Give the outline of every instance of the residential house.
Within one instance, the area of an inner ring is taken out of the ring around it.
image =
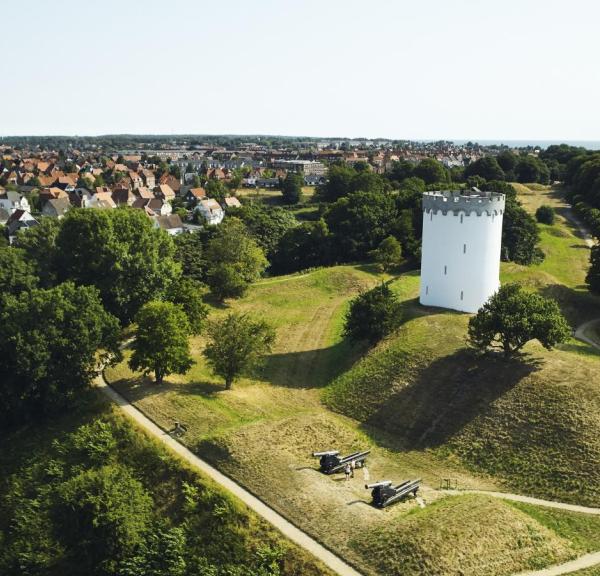
[[[9,236],[9,243],[12,244],[18,232],[22,229],[33,227],[39,224],[37,220],[27,211],[19,209],[12,213],[6,222],[6,226]]]
[[[139,199],[140,198],[150,199],[155,197],[154,193],[148,188],[146,187],[141,187],[134,191],[135,197],[136,195]]]
[[[256,181],[256,187],[269,188],[278,188],[280,184],[279,182],[279,178],[257,178]]]
[[[216,225],[221,223],[224,217],[224,211],[217,201],[213,199],[204,199],[199,202],[195,210],[199,212],[206,222],[210,225]]]
[[[143,169],[141,172],[145,185],[145,186],[151,190],[155,188],[156,186],[156,182],[155,175],[152,171],[147,169]]]
[[[59,176],[55,184],[56,187],[61,189],[68,193],[74,191],[76,186],[76,182],[69,176]]]
[[[29,212],[31,208],[28,201],[26,197],[19,193],[14,191],[3,191],[0,195],[0,207],[3,208],[10,213],[14,212],[16,210],[23,210]]]
[[[172,201],[175,197],[175,193],[171,186],[167,184],[160,184],[155,190],[155,195],[160,198],[167,201]]]
[[[198,187],[196,188],[190,188],[187,192],[184,198],[187,203],[194,206],[200,201],[206,198],[206,193],[203,187]]]
[[[136,198],[136,199],[132,206],[133,208],[144,209],[149,215],[166,216],[170,215],[172,212],[172,207],[170,203],[160,198],[153,198],[149,199],[143,198]]]
[[[177,235],[183,233],[184,229],[183,222],[178,214],[172,214],[168,215],[159,215],[154,218],[155,227],[156,226],[166,231],[170,235]]]
[[[0,206],[0,225],[5,225],[8,220],[10,216],[10,212]]]
[[[136,200],[136,196],[131,190],[127,189],[120,188],[112,193],[112,199],[117,206],[125,205],[132,206]]]
[[[239,199],[233,196],[228,196],[224,198],[224,204],[225,209],[230,208],[241,208],[242,204],[240,203]]]
[[[58,218],[62,218],[71,207],[71,204],[68,198],[56,198],[47,200],[43,206],[42,211],[42,215],[45,216]]]
[[[131,181],[132,187],[135,190],[144,185],[144,182],[142,176],[136,172],[130,171],[129,173],[129,177]]]
[[[179,193],[181,186],[180,180],[177,178],[169,174],[164,174],[159,180],[158,185],[165,184],[169,186],[176,194]]]

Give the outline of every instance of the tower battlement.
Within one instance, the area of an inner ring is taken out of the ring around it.
[[[500,215],[504,213],[505,201],[505,195],[497,192],[483,192],[475,189],[470,191],[459,190],[455,191],[437,191],[425,192],[423,195],[423,211],[426,213],[441,211],[445,216],[449,211],[457,215],[461,212],[468,216],[474,211],[479,217],[485,213],[489,216],[494,215]]]

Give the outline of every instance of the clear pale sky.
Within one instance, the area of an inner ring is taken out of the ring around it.
[[[600,140],[600,2],[593,0],[252,0],[78,0],[1,0],[0,9],[3,24],[0,36],[0,135],[143,133],[264,134],[432,139],[535,139]]]

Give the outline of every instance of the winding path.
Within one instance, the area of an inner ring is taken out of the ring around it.
[[[246,504],[251,509],[270,523],[289,539],[312,554],[332,570],[341,576],[361,576],[361,574],[340,558],[310,536],[295,526],[259,499],[202,459],[178,442],[135,407],[129,401],[108,385],[101,372],[95,380],[95,385],[130,417],[143,428],[198,470],[210,478]]]

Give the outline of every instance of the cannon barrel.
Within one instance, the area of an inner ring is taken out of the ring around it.
[[[313,457],[330,456],[334,456],[339,454],[339,451],[333,450],[329,450],[331,451],[313,452]]]
[[[375,483],[369,484],[365,484],[365,488],[368,489],[372,489],[376,487],[383,486],[391,486],[392,482],[389,480],[385,480],[383,481],[379,481]]]

